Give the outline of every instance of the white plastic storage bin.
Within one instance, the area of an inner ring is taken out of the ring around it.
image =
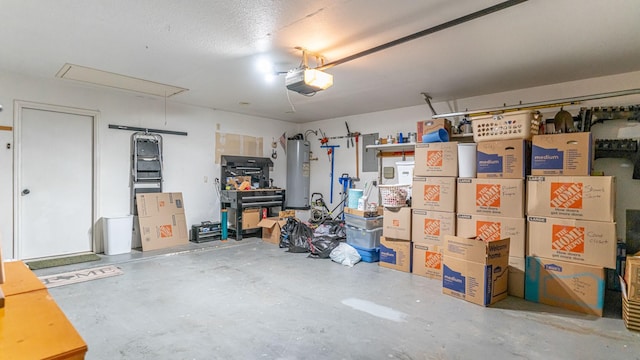
[[[111,217],[103,217],[104,243],[104,251],[105,255],[115,255],[129,253],[131,250],[133,219],[133,215],[125,215],[127,216]]]
[[[358,228],[350,226],[346,226],[346,236],[347,244],[355,246],[361,248],[366,249],[370,249],[375,248],[380,246],[380,237],[381,237],[383,228],[377,228],[369,230],[365,229]]]
[[[350,226],[362,229],[371,230],[377,228],[381,228],[383,225],[383,216],[371,217],[364,217],[345,213],[345,223]]]

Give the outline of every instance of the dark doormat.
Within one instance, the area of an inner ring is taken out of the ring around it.
[[[80,263],[93,261],[100,260],[99,256],[95,254],[85,254],[81,255],[78,255],[56,258],[40,260],[37,260],[26,262],[27,266],[32,270],[35,270],[47,268],[62,266]]]

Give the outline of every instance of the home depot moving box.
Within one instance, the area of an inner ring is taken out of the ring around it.
[[[258,224],[259,227],[262,227],[262,239],[263,241],[279,245],[280,241],[281,229],[288,221],[285,219],[281,219],[278,217],[269,217],[261,220]]]
[[[482,179],[460,178],[457,181],[457,213],[470,214],[489,215],[511,217],[524,217],[524,181],[521,179]]]
[[[380,240],[380,253],[379,266],[406,272],[411,272],[412,256],[411,258],[412,244],[410,241],[387,238],[381,235]]]
[[[383,236],[396,239],[405,240],[411,240],[411,208],[407,207],[402,207],[400,208],[384,208],[383,217]]]
[[[462,237],[470,238],[471,237],[477,237],[488,241],[506,238],[510,238],[510,256],[520,257],[524,259],[526,248],[526,222],[525,218],[518,218],[502,217],[482,215],[470,215],[458,213],[456,217],[456,235]]]
[[[478,178],[510,178],[521,179],[530,174],[531,154],[531,142],[523,139],[514,139],[510,140],[486,141],[477,144],[477,163],[476,169]]]
[[[509,267],[508,290],[508,294],[515,297],[524,298],[525,294],[525,257],[509,256]]]
[[[590,132],[578,132],[576,133],[571,133],[544,135],[534,135],[532,141],[532,156],[531,175],[537,175],[589,176],[591,172],[592,162],[594,155],[592,149],[592,138]]]
[[[419,143],[415,145],[415,152],[414,159],[415,163],[414,170],[414,176],[432,176],[457,177],[458,173],[458,156],[457,151],[458,149],[457,142],[440,142],[438,143]]]
[[[422,210],[414,210],[412,212],[412,231],[411,240],[415,243],[438,245],[442,246],[444,243],[444,235],[455,235],[456,228],[455,213],[451,212],[445,212]]]
[[[447,119],[431,119],[429,120],[417,121],[417,137],[418,141],[421,141],[423,135],[430,133],[439,129],[445,129],[448,133],[450,138],[452,134],[451,121]]]
[[[480,305],[487,306],[505,298],[508,290],[509,238],[486,242],[481,240],[452,236],[445,236],[445,246],[443,250],[443,293],[455,297]]]
[[[441,280],[442,276],[442,261],[441,246],[428,244],[417,243],[413,242],[413,250],[412,273],[418,275],[434,279]]]
[[[529,176],[527,180],[527,215],[538,216],[612,222],[615,218],[615,177],[609,176]]]
[[[145,193],[136,195],[139,225],[142,247],[144,251],[170,247],[187,244],[189,243],[182,193]]]
[[[454,212],[456,203],[456,177],[424,177],[414,176],[412,186],[412,200],[411,204],[413,209],[431,210],[449,212]]]
[[[617,247],[616,224],[612,222],[588,221],[528,216],[528,256],[535,256],[615,269],[616,265]]]
[[[605,273],[602,267],[571,263],[562,261],[528,256],[526,260],[525,279],[525,299],[531,301],[564,308],[575,311],[601,316],[603,312],[605,285]]]

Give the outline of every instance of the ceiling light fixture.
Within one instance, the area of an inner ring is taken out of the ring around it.
[[[317,67],[324,66],[324,57],[318,54],[310,53],[304,49],[298,48],[302,53],[303,56],[302,63],[299,67],[288,71],[285,80],[285,84],[288,90],[294,91],[304,95],[310,96],[314,95],[317,91],[325,90],[333,85],[333,75],[324,72],[315,68],[309,68],[308,64],[307,55],[315,57]]]

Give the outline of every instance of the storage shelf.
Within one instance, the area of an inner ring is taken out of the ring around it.
[[[388,144],[372,145],[368,145],[367,144],[366,149],[371,149],[381,151],[413,151],[415,148],[415,143],[398,143],[396,144]]]

